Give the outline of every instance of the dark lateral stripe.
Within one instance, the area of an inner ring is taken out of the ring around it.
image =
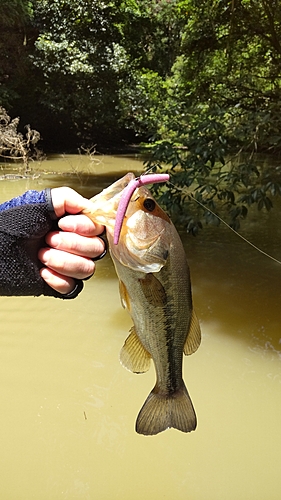
[[[181,380],[181,366],[177,366],[178,359],[175,350],[175,329],[171,320],[174,315],[174,306],[168,303],[164,309],[165,321],[165,334],[167,354],[168,370],[168,378],[166,382],[167,386],[167,392],[172,395],[179,387]]]

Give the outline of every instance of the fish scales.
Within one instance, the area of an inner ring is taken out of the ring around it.
[[[147,435],[156,434],[170,427],[174,427],[184,432],[189,432],[196,428],[196,417],[194,409],[182,377],[183,353],[192,354],[200,344],[200,327],[193,309],[189,269],[183,247],[177,231],[165,212],[158,206],[148,189],[143,187],[137,189],[128,207],[118,245],[113,244],[114,220],[122,192],[126,183],[126,176],[130,181],[132,174],[128,174],[113,185],[110,197],[110,187],[92,199],[93,207],[90,215],[92,219],[106,226],[110,251],[120,283],[120,293],[122,305],[128,310],[134,325],[120,353],[120,361],[126,368],[138,374],[148,370],[152,357],[156,373],[156,384],[139,412],[136,423],[136,432]],[[118,182],[121,189],[118,194]]]

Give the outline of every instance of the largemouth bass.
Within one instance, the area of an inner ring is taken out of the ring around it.
[[[194,409],[182,376],[183,353],[187,355],[196,351],[200,344],[201,336],[199,324],[193,309],[189,268],[181,240],[173,224],[167,214],[162,210],[146,187],[141,187],[135,190],[128,205],[117,246],[113,241],[116,214],[123,190],[134,177],[133,173],[129,173],[90,200],[92,204],[92,211],[83,211],[94,221],[105,225],[110,252],[119,280],[122,306],[127,309],[133,321],[133,327],[121,350],[120,359],[123,366],[135,373],[142,373],[149,370],[151,358],[155,364],[156,384],[140,410],[136,423],[136,432],[146,435],[153,435],[172,427],[185,432],[195,430],[197,422]]]

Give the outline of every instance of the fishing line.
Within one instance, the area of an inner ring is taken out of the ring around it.
[[[219,216],[214,212],[194,197],[192,193],[186,193],[190,199],[194,201],[199,205],[210,213],[214,216],[221,222],[236,235],[239,237],[256,250],[270,259],[277,263],[281,265],[281,261],[272,256],[258,247],[246,238],[239,233],[226,222]],[[181,192],[184,192],[184,189],[179,188],[170,181],[168,181],[174,188]]]

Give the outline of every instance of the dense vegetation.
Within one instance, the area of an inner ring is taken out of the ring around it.
[[[213,210],[225,208],[233,227],[238,228],[250,205],[257,203],[259,209],[271,209],[273,196],[281,193],[281,168],[271,168],[257,162],[256,152],[270,152],[277,155],[281,149],[281,6],[278,0],[33,0],[0,0],[0,104],[13,117],[20,116],[23,124],[29,123],[42,134],[44,150],[69,150],[74,147],[97,145],[99,150],[122,148],[131,142],[145,142],[151,154],[149,165],[170,165],[174,188],[157,193],[172,215],[186,224],[189,230],[196,233],[201,224],[199,214],[190,214],[188,193],[192,190],[198,201]],[[207,221],[212,220],[212,214],[204,209],[204,216]]]

